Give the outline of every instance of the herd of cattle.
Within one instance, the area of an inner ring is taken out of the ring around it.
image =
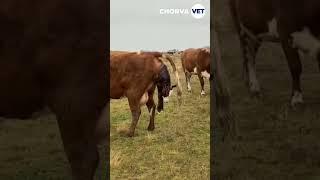
[[[115,51],[110,51],[110,98],[115,99],[119,99],[127,96],[132,116],[132,122],[127,134],[129,136],[133,136],[138,121],[141,113],[141,106],[146,105],[150,114],[150,120],[148,128],[151,132],[155,128],[154,124],[155,110],[159,112],[163,110],[164,98],[168,98],[174,87],[177,87],[177,93],[180,104],[182,92],[179,74],[173,56],[179,54],[180,52],[171,53],[165,52],[145,52],[141,51],[137,52]],[[189,92],[191,90],[190,81],[190,77],[192,73],[196,73],[199,78],[201,86],[201,95],[204,95],[204,77],[210,78],[210,49],[206,48],[191,49],[191,48],[181,52],[181,60],[183,69],[185,74]],[[171,80],[169,70],[163,61],[168,61],[172,67],[175,77],[177,85],[171,85]],[[157,108],[153,98],[156,87],[158,94],[158,103]]]

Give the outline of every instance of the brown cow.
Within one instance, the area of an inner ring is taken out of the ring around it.
[[[208,79],[210,78],[210,50],[207,48],[199,48],[197,49],[191,48],[184,50],[181,56],[182,64],[183,72],[184,70],[187,86],[187,91],[191,91],[190,79],[192,74],[197,74],[200,81],[201,89],[201,95],[205,95],[204,86],[204,77]]]
[[[98,163],[97,136],[96,128],[106,131],[106,128],[97,127],[99,117],[106,104],[108,95],[106,64],[104,53],[106,49],[106,24],[105,14],[106,0],[94,0],[90,1],[80,0],[65,1],[61,0],[33,0],[32,2],[13,0],[1,0],[0,5],[0,22],[1,26],[0,41],[0,117],[27,118],[34,112],[47,106],[56,114],[59,127],[65,151],[71,166],[73,180],[89,180],[93,178]],[[101,119],[106,125],[106,119]]]
[[[114,99],[118,99],[122,97],[127,97],[132,115],[132,122],[127,134],[129,137],[133,137],[141,112],[141,106],[146,105],[150,114],[150,120],[148,128],[150,131],[154,130],[155,102],[154,104],[153,96],[155,89],[157,86],[159,100],[158,111],[163,110],[163,98],[168,96],[171,89],[171,84],[170,75],[166,65],[159,59],[163,55],[160,53],[152,53],[118,52],[112,53],[111,51],[110,76],[110,98]]]
[[[300,83],[300,77],[302,69],[298,50],[315,58],[319,61],[320,59],[320,42],[319,38],[320,32],[320,26],[318,22],[320,15],[320,0],[314,0],[302,1],[300,0],[230,0],[230,7],[236,27],[240,37],[240,41],[244,59],[244,73],[247,84],[251,93],[256,94],[260,94],[260,86],[256,76],[255,63],[255,58],[259,48],[264,41],[271,41],[281,43],[283,49],[288,63],[292,78],[292,86],[291,105],[294,106],[297,104],[303,103],[303,98]]]

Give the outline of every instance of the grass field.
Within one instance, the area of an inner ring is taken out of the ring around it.
[[[215,24],[221,45],[224,66],[229,78],[229,83],[232,95],[232,104],[241,137],[242,138],[231,144],[216,144],[217,149],[216,153],[217,163],[214,169],[219,179],[238,180],[313,180],[320,179],[320,145],[319,141],[320,133],[320,114],[319,110],[320,106],[320,75],[317,63],[309,58],[302,59],[303,68],[302,81],[302,86],[305,104],[303,108],[293,109],[288,106],[291,93],[291,78],[283,52],[279,45],[268,43],[264,45],[259,51],[257,59],[257,70],[258,78],[263,89],[263,96],[259,99],[250,98],[246,87],[242,78],[242,57],[240,53],[239,41],[231,22],[229,11],[227,4],[228,0],[215,0]]]
[[[71,179],[69,165],[64,152],[55,116],[51,114],[44,114],[38,118],[26,120],[14,120],[0,119],[0,180],[67,180]],[[96,180],[105,179],[106,175],[106,159],[104,145],[102,144],[100,148],[100,152],[101,162],[96,176]]]
[[[177,103],[177,96],[174,92],[170,98],[170,102],[164,105],[164,112],[155,115],[155,130],[148,133],[147,128],[149,120],[149,114],[146,107],[142,107],[142,113],[135,132],[135,137],[132,138],[124,137],[118,133],[119,129],[127,128],[131,122],[131,115],[128,104],[127,99],[116,100],[112,100],[110,109],[111,115],[111,179],[171,179],[209,179],[209,151],[210,129],[209,125],[210,117],[210,100],[209,83],[205,80],[205,89],[207,94],[201,98],[200,93],[200,84],[196,76],[192,76],[192,93],[187,93],[185,81],[181,68],[181,62],[177,60],[177,64],[183,88],[183,102],[180,108]],[[171,81],[175,84],[175,79]],[[173,76],[171,73],[172,80]]]

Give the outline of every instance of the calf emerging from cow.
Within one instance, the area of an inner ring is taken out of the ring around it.
[[[210,49],[208,48],[201,48],[197,49],[192,48],[184,50],[181,56],[182,64],[183,72],[184,70],[187,86],[187,91],[191,91],[190,79],[192,74],[197,74],[198,77],[200,82],[201,88],[201,95],[205,95],[204,86],[204,77],[208,79],[210,79]]]
[[[118,99],[122,97],[127,97],[132,115],[132,122],[127,134],[130,137],[134,135],[134,132],[141,113],[141,106],[146,105],[150,114],[150,120],[148,130],[152,131],[155,127],[154,124],[155,110],[156,106],[153,97],[156,87],[158,90],[158,105],[157,110],[160,112],[163,108],[163,97],[168,97],[171,89],[172,89],[170,75],[167,66],[159,58],[164,56],[160,53],[154,52],[141,52],[137,53],[133,52],[132,53],[128,52],[111,52],[110,75],[110,98],[114,99]],[[175,69],[174,63],[172,61],[174,68]]]
[[[260,93],[260,85],[256,77],[255,60],[257,52],[263,41],[267,41],[280,42],[284,51],[292,77],[292,90],[291,105],[294,106],[303,102],[303,98],[300,83],[300,77],[302,69],[298,50],[320,61],[320,42],[319,38],[320,32],[320,26],[318,22],[320,15],[320,1],[316,0],[300,1],[302,0],[230,0],[230,7],[237,31],[238,31],[240,37],[240,41],[244,59],[244,75],[250,92],[256,95]]]

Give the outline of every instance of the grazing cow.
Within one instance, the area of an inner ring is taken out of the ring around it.
[[[184,70],[187,86],[187,91],[191,91],[190,79],[192,74],[197,74],[200,81],[201,89],[201,95],[205,95],[204,86],[204,77],[208,79],[210,78],[210,49],[206,48],[199,48],[197,49],[191,48],[184,50],[181,56],[182,64],[183,72]]]
[[[150,120],[148,130],[152,131],[155,128],[154,123],[155,109],[156,107],[153,99],[153,95],[156,87],[157,87],[159,100],[157,110],[160,112],[163,108],[163,97],[169,96],[170,89],[172,89],[170,75],[166,65],[160,60],[162,53],[148,52],[137,53],[133,52],[120,52],[112,53],[111,51],[110,76],[110,98],[114,99],[118,99],[122,97],[127,97],[132,115],[132,122],[127,134],[131,138],[134,134],[134,132],[141,113],[141,106],[146,105],[150,114]]]
[[[283,49],[286,57],[291,74],[292,80],[292,86],[291,105],[294,106],[303,102],[303,98],[300,83],[300,77],[302,69],[298,50],[313,57],[320,61],[320,42],[319,38],[320,32],[320,27],[318,20],[320,17],[320,1],[316,0],[300,1],[302,0],[230,0],[230,7],[237,31],[239,32],[241,46],[244,58],[244,74],[249,90],[252,94],[260,94],[260,86],[256,76],[255,59],[257,52],[262,42],[267,41],[281,43]]]
[[[98,120],[107,102],[108,92],[107,83],[107,63],[104,59],[104,53],[107,48],[106,39],[106,24],[105,13],[106,1],[102,0],[73,0],[69,1],[57,0],[35,0],[31,3],[26,1],[10,0],[1,0],[0,5],[0,21],[1,25],[0,40],[0,116],[12,118],[25,118],[30,117],[32,113],[41,109],[47,105],[56,115],[64,148],[71,167],[73,180],[92,180],[98,164],[97,133],[96,129],[101,129],[107,133],[107,119],[100,119],[106,127],[98,127]]]

